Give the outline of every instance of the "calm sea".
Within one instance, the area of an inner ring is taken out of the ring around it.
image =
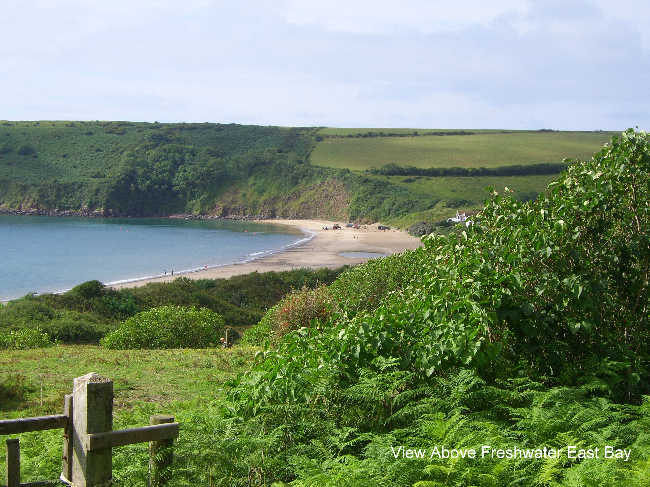
[[[254,222],[134,218],[106,219],[0,215],[0,300],[14,299],[28,293],[61,292],[86,281],[96,279],[108,285],[154,277],[174,271],[174,275],[181,275],[206,267],[215,267],[252,260],[287,248],[307,240],[312,236],[292,227]]]

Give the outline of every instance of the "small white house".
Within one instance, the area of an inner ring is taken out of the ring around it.
[[[462,223],[466,226],[469,226],[473,224],[472,220],[470,218],[479,214],[479,211],[457,211],[456,217],[450,218],[446,221],[456,223]]]

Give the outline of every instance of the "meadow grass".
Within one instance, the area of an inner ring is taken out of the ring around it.
[[[600,149],[615,134],[607,132],[483,132],[472,135],[454,136],[364,137],[335,137],[325,138],[317,144],[309,157],[312,164],[327,167],[364,171],[373,167],[379,168],[388,163],[393,163],[399,166],[412,166],[420,168],[441,167],[495,167],[513,165],[527,165],[543,163],[560,163],[564,158],[581,159],[590,159],[592,154]],[[398,129],[389,129],[396,133]]]
[[[399,186],[407,188],[412,192],[425,195],[435,200],[461,201],[463,205],[481,206],[484,201],[489,198],[490,194],[486,188],[491,187],[502,195],[505,187],[517,193],[533,191],[539,193],[544,192],[550,183],[558,179],[558,175],[535,175],[533,176],[491,176],[469,177],[438,177],[374,176],[367,176],[372,179],[387,180]]]
[[[24,350],[0,350],[0,384],[19,381],[22,385],[16,400],[0,401],[0,419],[52,414],[61,414],[64,395],[71,393],[73,380],[92,371],[113,380],[114,384],[116,410],[132,408],[136,403],[151,402],[162,404],[199,398],[210,400],[219,398],[224,382],[249,369],[257,348],[240,346],[229,349],[110,350],[94,345],[60,345],[52,348]]]
[[[52,348],[0,352],[0,388],[13,384],[13,398],[0,397],[0,420],[63,413],[63,395],[71,393],[73,379],[91,372],[98,373],[114,381],[114,429],[148,426],[151,414],[171,414],[181,425],[181,436],[175,443],[174,479],[170,485],[209,485],[210,463],[204,455],[216,455],[215,444],[219,438],[215,436],[213,422],[218,421],[226,389],[225,382],[250,369],[257,347],[238,346],[228,349],[119,350],[107,350],[94,345],[63,345]],[[21,442],[21,482],[29,482],[56,479],[61,471],[61,429],[15,435]],[[147,442],[113,449],[113,469],[116,486],[147,486],[149,457]],[[6,467],[4,455],[0,455],[0,472],[4,472]]]

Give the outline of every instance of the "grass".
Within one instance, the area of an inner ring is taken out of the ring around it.
[[[171,414],[181,425],[181,436],[175,443],[174,477],[171,486],[210,485],[210,462],[205,456],[219,456],[215,426],[219,418],[225,392],[224,382],[251,368],[252,359],[258,348],[239,346],[228,349],[193,349],[113,351],[90,345],[72,345],[41,349],[0,352],[0,392],[11,391],[10,397],[0,396],[0,420],[63,413],[63,395],[71,393],[73,379],[91,372],[96,372],[114,381],[114,429],[147,426],[151,414]],[[33,482],[58,478],[61,471],[61,430],[19,434],[21,453],[21,482]],[[115,485],[127,487],[147,485],[149,456],[147,442],[113,449],[113,469]],[[0,473],[6,468],[4,455],[0,455]]]
[[[164,406],[174,402],[202,398],[209,401],[220,397],[224,382],[249,369],[257,349],[243,346],[226,349],[118,350],[107,350],[95,345],[61,345],[53,348],[10,351],[0,351],[0,384],[15,383],[17,377],[20,385],[16,400],[0,400],[0,419],[52,414],[61,414],[64,395],[71,392],[73,379],[93,371],[114,381],[116,410],[129,410],[139,403],[158,403]]]
[[[345,168],[355,171],[364,171],[372,167],[381,167],[389,163],[420,168],[441,167],[495,167],[519,164],[557,163],[566,158],[590,159],[592,154],[600,149],[615,134],[607,132],[516,132],[482,131],[473,135],[455,136],[361,137],[327,137],[318,143],[310,155],[311,164],[333,168]],[[345,135],[345,130],[339,129],[338,135]],[[328,133],[323,128],[318,134]],[[385,129],[397,133],[397,129]]]
[[[485,177],[443,177],[437,178],[431,177],[379,176],[368,176],[371,178],[386,179],[399,186],[407,188],[416,193],[427,195],[434,199],[461,200],[472,203],[481,203],[490,196],[486,188],[491,187],[502,194],[505,186],[516,192],[544,191],[549,184],[558,179],[558,175],[536,175],[534,176]]]

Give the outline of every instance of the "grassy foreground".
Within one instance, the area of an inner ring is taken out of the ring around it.
[[[176,443],[176,460],[173,485],[210,485],[210,461],[205,457],[217,454],[213,448],[218,439],[212,437],[210,422],[218,420],[225,389],[224,383],[250,368],[257,348],[243,346],[227,349],[126,350],[107,350],[94,345],[62,345],[52,348],[29,350],[0,350],[0,420],[63,413],[63,395],[71,393],[73,379],[91,372],[96,372],[113,380],[115,393],[114,406],[114,429],[149,425],[149,415],[158,413],[174,415],[181,424],[181,437]],[[18,435],[21,441],[21,482],[58,479],[61,466],[61,430],[52,430]],[[126,486],[147,485],[148,471],[147,443],[143,443],[114,449],[114,473],[117,485]],[[0,471],[4,472],[6,467],[4,455],[0,455]]]

